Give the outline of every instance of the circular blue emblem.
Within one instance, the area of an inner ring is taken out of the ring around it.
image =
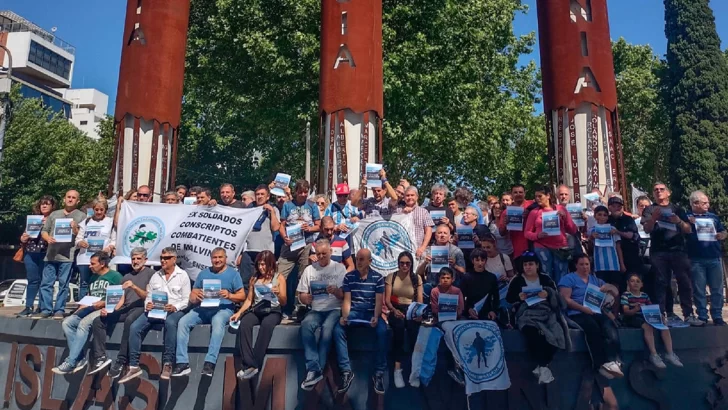
[[[466,348],[458,350],[459,359],[463,364],[462,368],[469,379],[476,383],[481,383],[494,380],[502,374],[505,368],[505,360],[503,344],[498,327],[495,323],[488,321],[479,321],[460,325],[453,329],[453,340],[456,346],[462,346]]]
[[[413,252],[413,246],[408,233],[404,227],[397,222],[389,220],[381,220],[369,224],[362,234],[362,238],[361,247],[369,249],[372,254],[372,267],[376,270],[381,272],[397,270],[397,258],[400,253],[405,250]]]
[[[157,246],[165,235],[165,229],[164,224],[159,218],[152,216],[143,216],[134,219],[128,224],[124,232],[123,241],[123,255],[130,255],[133,248],[138,247],[146,248],[148,256],[152,254]]]

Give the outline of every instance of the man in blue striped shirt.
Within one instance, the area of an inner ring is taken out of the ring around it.
[[[368,249],[360,249],[356,255],[356,269],[345,276],[342,287],[344,294],[341,313],[341,319],[334,329],[334,339],[341,378],[337,393],[343,393],[347,391],[354,377],[349,360],[346,329],[352,327],[366,327],[375,330],[376,338],[376,349],[375,372],[373,377],[374,389],[377,394],[385,394],[383,377],[387,367],[386,358],[388,347],[388,332],[387,325],[381,318],[383,299],[385,284],[383,275],[369,268],[372,260],[371,253]]]

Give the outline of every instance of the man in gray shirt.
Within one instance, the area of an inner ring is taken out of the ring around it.
[[[249,280],[254,270],[254,263],[257,256],[260,252],[267,250],[274,252],[275,250],[273,238],[273,232],[279,231],[280,225],[280,211],[269,203],[270,195],[269,187],[263,183],[255,189],[255,200],[254,207],[263,207],[264,211],[254,225],[246,240],[245,252],[241,255],[240,272],[246,290],[249,284]]]
[[[79,192],[70,189],[64,196],[64,209],[54,211],[48,216],[41,232],[41,236],[48,244],[48,249],[46,254],[40,289],[39,304],[41,312],[40,318],[47,318],[52,316],[56,319],[63,319],[65,306],[68,295],[72,264],[75,252],[75,237],[78,232],[79,224],[86,218],[86,214],[75,208],[79,203]],[[71,240],[67,242],[58,242],[55,237],[61,229],[56,230],[56,219],[72,218],[70,229]],[[53,293],[55,281],[59,282],[55,305],[53,305]]]

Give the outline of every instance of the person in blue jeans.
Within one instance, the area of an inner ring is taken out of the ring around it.
[[[368,249],[361,249],[357,252],[355,262],[357,269],[346,274],[342,286],[344,297],[342,305],[341,318],[334,328],[334,339],[338,360],[338,366],[341,373],[341,378],[337,392],[341,394],[346,392],[350,387],[354,377],[351,368],[348,351],[347,338],[347,329],[353,327],[368,327],[375,331],[375,344],[376,348],[375,361],[375,373],[373,377],[374,389],[377,394],[383,395],[385,391],[383,378],[387,368],[388,334],[387,324],[381,319],[385,282],[384,277],[379,273],[369,268],[372,260],[371,253]]]
[[[79,201],[79,192],[70,189],[64,196],[64,208],[50,213],[44,223],[41,233],[41,238],[48,243],[40,288],[40,297],[39,301],[41,312],[39,318],[45,318],[52,317],[59,320],[64,319],[65,306],[68,296],[71,272],[75,251],[75,237],[78,232],[80,223],[86,218],[86,214],[77,209]],[[64,232],[67,228],[56,225],[57,219],[72,219],[69,232]],[[62,233],[71,235],[70,242],[58,242],[55,236]],[[54,305],[53,301],[54,285],[58,280],[58,291]]]
[[[172,377],[180,377],[190,373],[188,350],[189,339],[192,328],[200,324],[211,324],[211,336],[201,375],[211,377],[214,373],[220,347],[230,318],[233,314],[234,304],[244,302],[246,294],[240,275],[233,267],[227,265],[227,256],[224,248],[218,247],[211,252],[211,261],[212,267],[201,271],[195,280],[189,299],[191,304],[200,304],[179,320],[177,334],[176,361]],[[220,281],[219,291],[205,287],[205,281]],[[201,306],[205,299],[212,299],[220,302],[216,306]]]
[[[311,306],[312,310],[308,312],[301,324],[300,331],[306,362],[307,375],[301,386],[302,390],[311,391],[323,378],[323,374],[333,334],[333,330],[341,315],[341,306],[344,293],[341,288],[347,272],[343,264],[331,260],[332,252],[331,245],[328,239],[322,238],[315,241],[315,246],[317,261],[304,270],[297,288],[299,302]],[[319,341],[317,342],[315,331],[321,329]],[[329,225],[333,229],[333,221]]]
[[[701,191],[694,191],[689,198],[692,210],[687,215],[693,229],[687,240],[687,251],[691,265],[693,289],[693,297],[699,321],[708,322],[708,314],[706,294],[706,284],[710,290],[710,314],[714,325],[723,327],[726,323],[722,317],[723,295],[723,267],[721,257],[721,246],[720,241],[724,241],[728,237],[728,233],[718,217],[709,211],[710,205],[709,199],[706,194]]]
[[[17,314],[17,317],[27,317],[40,312],[40,306],[38,306],[38,311],[34,311],[34,304],[39,292],[44,264],[44,260],[48,245],[48,243],[41,238],[39,233],[36,237],[32,237],[25,231],[21,236],[20,241],[24,249],[24,256],[23,261],[26,271],[26,278],[28,282],[26,290],[26,298],[25,309]],[[34,205],[33,210],[33,215],[42,215],[44,222],[55,209],[56,203],[54,198],[46,195],[40,198]]]

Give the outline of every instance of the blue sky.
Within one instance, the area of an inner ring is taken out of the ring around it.
[[[77,48],[72,88],[96,88],[110,96],[109,111],[113,110],[116,93],[126,0],[75,0],[71,1],[45,0],[3,0],[0,4],[0,9],[8,9],[48,30],[57,26],[57,35]],[[659,55],[664,55],[666,47],[664,32],[664,9],[662,0],[609,0],[611,35],[614,40],[622,36],[630,43],[651,45]],[[711,0],[719,34],[725,50],[728,39],[728,0]],[[527,14],[518,16],[514,24],[516,33],[521,34],[537,30],[536,0],[522,0],[531,8]],[[539,63],[538,44],[533,53],[520,59],[524,63],[534,59]]]

